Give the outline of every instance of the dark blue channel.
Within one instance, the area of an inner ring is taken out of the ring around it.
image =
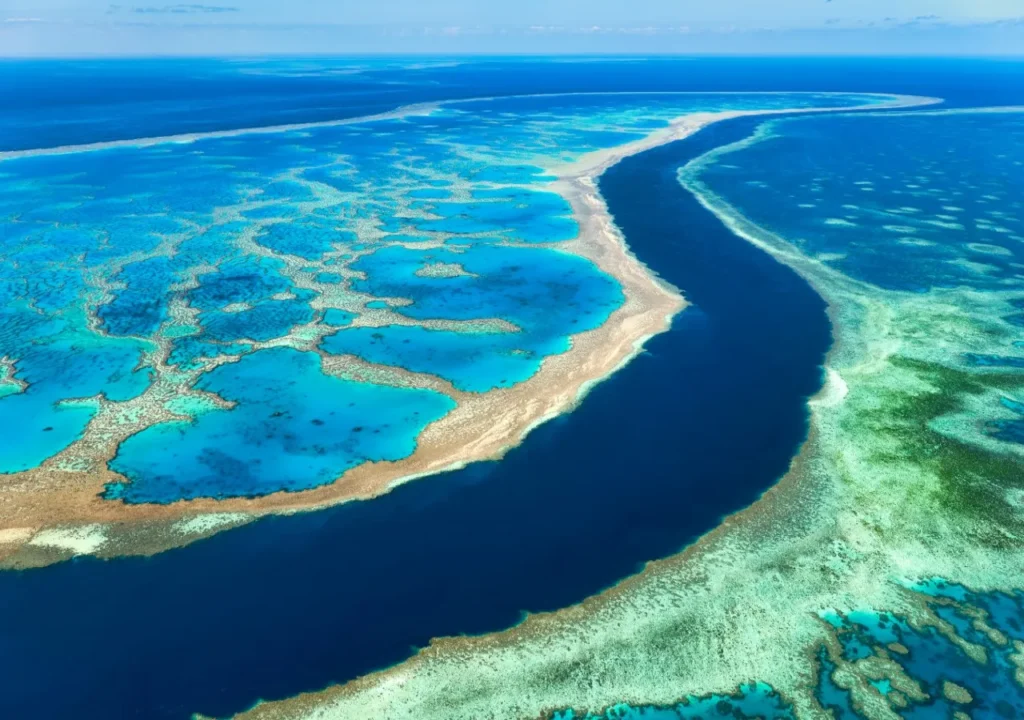
[[[821,364],[831,341],[824,303],[795,273],[733,235],[676,183],[677,167],[717,144],[744,137],[753,125],[734,123],[626,160],[602,177],[601,190],[636,254],[695,303],[631,365],[595,389],[577,411],[541,427],[503,460],[407,484],[381,498],[308,514],[270,518],[152,558],[80,559],[38,570],[0,573],[0,717],[184,720],[192,711],[220,717],[247,708],[259,698],[281,698],[349,679],[401,660],[435,636],[496,631],[517,623],[525,611],[546,611],[574,604],[638,570],[646,560],[670,555],[716,525],[722,516],[751,503],[784,472],[807,429],[806,398],[820,386]]]

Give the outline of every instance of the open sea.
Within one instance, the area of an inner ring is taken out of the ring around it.
[[[504,458],[406,484],[375,500],[285,517],[271,517],[150,558],[76,559],[41,569],[0,573],[0,718],[185,720],[192,713],[226,717],[264,699],[277,699],[339,683],[401,661],[436,637],[501,631],[531,613],[570,606],[640,570],[646,562],[674,554],[756,499],[784,474],[809,428],[806,400],[822,386],[822,364],[833,340],[824,302],[796,273],[730,232],[679,183],[678,170],[696,157],[751,136],[764,121],[748,119],[719,124],[692,137],[626,159],[603,174],[598,186],[634,254],[693,303],[637,359],[593,389],[578,409],[536,429]],[[695,59],[482,59],[452,65],[435,58],[374,60],[334,59],[0,62],[0,152],[358,117],[421,102],[540,93],[767,91],[890,92],[943,97],[950,108],[1024,103],[1024,63],[981,60]],[[324,349],[435,372],[466,391],[484,391],[533,372],[485,349],[470,369],[460,364],[468,339],[441,337],[431,357],[410,356],[401,333],[438,332],[393,326],[394,338],[342,332],[326,339]],[[308,418],[319,419],[343,389],[308,369],[302,353],[281,349],[259,353],[203,376],[210,390],[249,392],[256,403],[270,402],[267,361],[302,381],[273,402],[293,406],[315,396]],[[146,481],[107,487],[110,498],[147,503],[234,492],[209,465],[188,471],[203,481],[169,489],[154,466],[189,435],[167,431],[168,438],[138,436],[124,445],[114,464]],[[851,140],[890,120],[798,119],[793,139],[762,143],[748,159],[770,185],[773,162],[789,168],[781,192],[795,192],[821,169],[786,165],[829,138],[814,133],[820,121]],[[368,296],[424,296],[420,312],[431,313],[412,261],[399,249],[365,256]],[[550,284],[570,274],[572,297],[601,321],[619,300],[598,273],[571,263],[551,266]],[[559,315],[493,307],[480,314],[448,305],[443,317],[475,318],[514,313],[538,356],[557,352]],[[447,410],[442,397],[425,394],[387,400],[397,413],[378,422],[419,426]],[[231,325],[242,320],[258,328],[298,322],[290,317],[221,313],[209,325],[228,343],[252,335]],[[843,269],[881,284],[914,283],[913,275],[894,270],[895,259],[873,256]],[[507,274],[499,246],[481,243],[457,258],[470,272]],[[250,434],[244,421],[226,428],[213,413],[200,416],[194,430],[236,447]],[[274,267],[239,270],[252,279],[253,308],[279,291]],[[532,110],[585,116],[607,111],[601,101],[564,99]],[[253,146],[225,149],[240,174],[274,162]],[[536,231],[541,242],[556,242],[565,231],[563,210],[553,207]],[[306,487],[340,468],[326,465],[295,476],[296,487]],[[386,457],[396,449],[367,444],[337,452]],[[164,320],[111,311],[110,322],[153,324]],[[325,437],[358,421],[343,414],[320,426]],[[749,206],[773,207],[749,184],[739,192]],[[462,218],[465,208],[439,209],[437,223]],[[524,248],[542,269],[552,249]],[[789,232],[788,218],[757,218]],[[722,195],[736,181],[719,170]],[[130,395],[134,379],[124,374],[120,387]],[[516,297],[514,283],[493,297]],[[220,290],[201,290],[198,305]],[[427,190],[422,202],[444,204]],[[0,450],[0,462],[22,462]],[[518,221],[500,216],[494,227]]]

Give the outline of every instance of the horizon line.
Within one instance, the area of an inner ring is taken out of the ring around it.
[[[281,51],[269,50],[264,52],[190,53],[156,52],[151,54],[117,53],[89,53],[0,55],[0,61],[43,60],[63,61],[74,60],[140,60],[163,59],[198,60],[285,58],[445,58],[629,58],[641,59],[688,58],[750,59],[754,58],[809,59],[933,59],[978,60],[1001,59],[1024,59],[1024,49],[1016,53],[935,53],[931,52],[879,53],[852,51],[830,53],[810,52],[728,52],[704,51],[644,53],[629,51],[590,52],[572,51],[561,52],[507,51],[498,53],[472,50],[464,50],[443,52],[390,50],[349,52],[317,51]]]

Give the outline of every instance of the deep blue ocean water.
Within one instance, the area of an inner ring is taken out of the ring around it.
[[[0,119],[0,148],[20,149],[289,123],[322,121],[389,111],[399,105],[464,97],[556,92],[826,90],[874,92],[882,88],[913,93],[955,95],[960,104],[1002,104],[1019,102],[1020,64],[997,59],[775,58],[653,58],[596,64],[570,58],[402,58],[317,58],[228,60],[0,61],[0,98],[15,98]]]
[[[1009,290],[1017,283],[1024,254],[1024,151],[1024,113],[982,113],[940,114],[918,112],[911,114],[867,114],[808,119],[799,117],[764,126],[764,140],[722,155],[698,175],[712,191],[723,193],[749,219],[798,245],[805,254],[821,257],[844,274],[886,289],[921,292],[938,287],[969,287],[982,291]],[[782,155],[786,163],[772,162]]]
[[[831,340],[823,303],[799,276],[732,235],[679,186],[675,173],[686,161],[716,146],[746,137],[755,123],[738,121],[624,161],[601,178],[601,189],[635,253],[695,303],[639,358],[593,391],[577,411],[543,426],[504,459],[402,486],[383,498],[298,516],[270,518],[152,558],[80,559],[40,570],[0,574],[0,671],[5,679],[0,716],[54,718],[186,718],[191,711],[224,716],[263,698],[279,698],[348,679],[399,660],[437,635],[486,632],[514,624],[523,613],[570,605],[634,572],[647,560],[671,554],[755,498],[783,473],[806,431],[806,399],[820,384],[820,366]],[[466,95],[495,94],[495,76],[503,88],[624,89],[632,82],[650,88],[775,89],[868,90],[939,94],[963,104],[1023,101],[1020,65],[970,61],[675,61],[657,61],[658,73],[613,65],[599,76],[580,65],[502,64],[431,71],[462,80]],[[125,114],[124,138],[195,129],[186,116],[168,129],[150,133],[149,116]],[[22,122],[4,135],[12,147],[25,142],[32,113],[14,114]],[[54,90],[42,87],[25,96],[34,109],[56,103]],[[96,140],[95,127],[84,122],[59,139]],[[170,86],[165,97],[191,102],[197,85]],[[104,73],[136,76],[140,87],[147,69],[104,66]],[[120,79],[94,95],[117,105]],[[218,122],[245,122],[223,103]],[[209,96],[221,95],[233,80],[218,78]],[[445,90],[416,88],[407,97]]]

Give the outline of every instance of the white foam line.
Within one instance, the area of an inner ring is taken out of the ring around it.
[[[336,120],[266,126],[162,136],[0,152],[0,162],[18,158],[70,154],[128,147],[146,147],[163,144],[185,144],[205,139],[225,138],[251,134],[270,134],[358,124],[401,118],[419,114],[429,114],[440,107],[445,106],[519,99],[597,96],[695,96],[699,95],[722,96],[781,96],[785,95],[830,97],[857,96],[889,98],[889,101],[875,105],[833,109],[837,112],[864,109],[881,109],[939,103],[940,99],[882,93],[817,92],[813,91],[788,92],[784,91],[740,92],[655,91],[651,92],[599,92],[543,93],[456,99],[406,105],[387,112]]]
[[[906,112],[891,112],[875,115],[877,117],[906,117],[927,116],[931,117],[944,116],[953,116],[983,114],[1013,114],[1024,113],[1024,105],[1013,105],[1009,106],[997,106],[952,108]],[[862,113],[857,113],[858,117],[867,117]],[[844,108],[843,113],[847,112]]]
[[[225,138],[251,134],[271,134],[334,126],[341,126],[401,118],[416,114],[427,114],[437,108],[440,103],[422,103],[404,106],[388,112],[337,120],[256,127],[121,140],[12,151],[0,152],[0,161],[26,157],[80,153],[126,147],[145,147],[162,144],[188,144],[199,140]]]

